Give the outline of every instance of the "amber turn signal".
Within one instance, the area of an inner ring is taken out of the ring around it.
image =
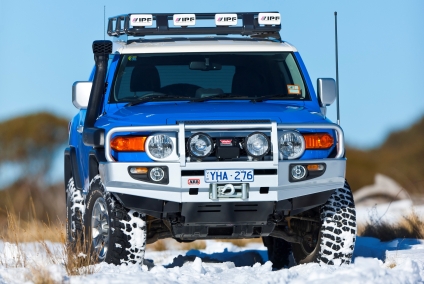
[[[310,171],[320,171],[324,170],[324,165],[320,164],[309,164],[308,166],[307,164],[307,169]]]
[[[147,138],[148,137],[142,136],[120,136],[113,138],[111,142],[111,148],[115,151],[121,152],[125,151],[132,152],[136,151],[140,151],[144,152],[145,150],[145,142]]]
[[[131,167],[130,169],[130,173],[133,174],[147,174],[148,170],[148,168],[146,167]]]
[[[312,134],[303,134],[304,140],[305,138],[306,149],[327,149],[331,147],[333,145],[334,141],[333,137],[327,133],[314,133]]]

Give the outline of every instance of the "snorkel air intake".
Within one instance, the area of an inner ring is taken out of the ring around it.
[[[112,51],[112,42],[107,40],[97,40],[99,41],[94,41],[92,47],[94,55],[95,65],[96,65],[94,77],[88,105],[84,124],[83,139],[84,144],[88,146],[99,147],[104,146],[104,130],[94,127],[95,122],[99,114],[100,107],[105,91],[105,80],[107,69],[108,58]]]

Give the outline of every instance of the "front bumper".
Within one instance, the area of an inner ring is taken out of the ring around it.
[[[344,186],[346,162],[344,156],[344,138],[342,129],[336,124],[316,124],[312,123],[298,124],[277,124],[274,120],[268,123],[256,122],[237,123],[213,122],[206,123],[180,122],[176,125],[142,126],[120,127],[110,129],[105,138],[105,151],[106,161],[100,163],[99,170],[106,189],[111,192],[180,203],[191,202],[240,202],[279,201],[331,190]],[[270,137],[272,158],[266,161],[187,162],[186,156],[185,141],[191,134],[200,131],[225,133],[262,131],[268,133]],[[176,146],[175,159],[171,161],[155,162],[116,162],[112,155],[110,145],[112,137],[120,133],[138,133],[154,132],[176,132]],[[288,129],[330,129],[335,131],[337,135],[337,153],[335,158],[304,160],[280,160],[278,146],[279,132]],[[206,183],[203,174],[203,170],[215,170],[238,169],[236,170],[251,169],[258,170],[253,182],[241,185],[244,194],[239,198],[221,198],[213,194],[217,185]],[[128,168],[136,166],[144,167],[159,166],[168,167],[169,173],[169,184],[155,184],[134,179],[129,175]],[[299,182],[291,182],[289,178],[290,165],[301,164],[325,164],[325,171],[321,176]],[[196,179],[201,181],[193,185],[189,185],[189,179]],[[190,192],[193,187],[197,189]],[[187,174],[193,171],[193,175]]]
[[[128,172],[128,167],[139,166],[152,166],[152,163],[138,163],[130,162],[126,163],[102,162],[99,166],[100,174],[107,191],[180,203],[187,202],[201,202],[272,201],[278,201],[321,192],[343,187],[345,179],[346,158],[335,159],[301,160],[302,164],[322,163],[326,165],[326,169],[323,175],[307,180],[296,182],[289,182],[289,168],[291,164],[299,164],[298,160],[283,160],[274,165],[273,161],[267,162],[240,162],[210,163],[206,162],[198,163],[187,163],[184,168],[178,163],[154,163],[154,166],[167,166],[169,170],[169,184],[154,184],[137,180],[131,177]],[[255,175],[255,180],[249,184],[248,198],[211,198],[211,184],[205,182],[203,176],[196,175],[190,176],[182,175],[182,171],[196,171],[210,169],[230,169],[235,169],[276,170],[276,174]],[[188,179],[200,179],[200,184],[189,185]],[[197,194],[190,193],[190,188],[198,188]],[[265,192],[260,188],[268,188]]]

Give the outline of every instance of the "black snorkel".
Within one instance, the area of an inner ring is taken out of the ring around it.
[[[84,124],[83,139],[84,144],[88,146],[99,147],[104,147],[104,130],[99,128],[94,127],[95,122],[99,115],[100,107],[105,91],[105,81],[107,70],[108,58],[112,51],[112,42],[107,40],[98,40],[93,42],[92,48],[96,67],[91,91]]]

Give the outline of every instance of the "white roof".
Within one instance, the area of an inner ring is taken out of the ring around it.
[[[216,39],[210,38],[212,39],[198,40],[200,39],[192,40],[188,39],[184,40],[179,39],[174,41],[169,40],[161,41],[132,42],[128,44],[124,42],[113,42],[113,52],[118,52],[122,54],[153,53],[181,53],[204,52],[285,52],[293,52],[297,51],[295,47],[285,42],[276,42],[264,40],[248,40]]]

